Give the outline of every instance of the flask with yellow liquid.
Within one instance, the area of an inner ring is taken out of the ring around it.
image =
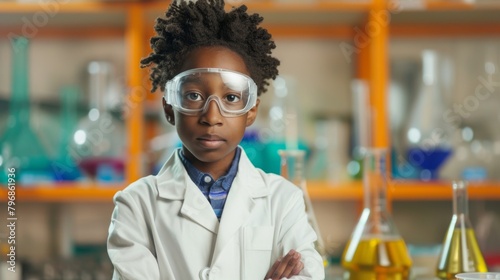
[[[387,187],[386,165],[387,149],[368,149],[365,153],[363,174],[364,196],[364,209],[347,245],[344,250],[342,257],[342,265],[346,272],[346,279],[355,280],[402,280],[409,279],[410,270],[412,263],[405,242],[398,232],[387,206],[387,199],[386,195]]]
[[[455,181],[452,183],[453,191],[453,215],[446,235],[444,240],[437,267],[437,277],[441,279],[456,279],[455,275],[459,273],[476,272],[487,272],[487,267],[477,242],[474,230],[469,219],[468,210],[467,181]]]

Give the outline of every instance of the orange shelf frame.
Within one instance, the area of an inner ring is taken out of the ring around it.
[[[412,181],[408,182],[394,181],[391,184],[391,192],[392,190],[394,200],[443,200],[452,198],[452,193],[451,182],[444,181],[436,182],[426,182]],[[470,182],[468,188],[468,195],[470,199],[479,200],[495,200],[500,199],[500,182]]]
[[[496,35],[500,34],[500,23],[480,23],[478,24],[465,23],[461,24],[406,24],[390,25],[390,37],[406,37],[410,38],[425,37],[462,37],[466,36],[471,37],[480,37]]]
[[[400,181],[396,181],[389,182],[389,194],[391,199],[395,201],[409,201],[432,200],[448,200],[452,198],[452,194],[451,183],[446,181],[436,182]],[[362,200],[363,196],[362,181],[339,184],[321,182],[308,182],[308,191],[312,200]],[[469,184],[468,191],[469,199],[478,200],[496,200],[500,199],[500,182],[475,182]]]
[[[17,202],[96,202],[107,202],[111,203],[113,197],[116,192],[124,188],[127,184],[117,184],[101,185],[81,183],[56,183],[52,184],[43,184],[30,187],[21,187],[17,186],[15,192],[15,197]],[[3,185],[0,189],[0,201],[4,202],[7,201],[8,190]]]
[[[358,181],[339,183],[329,183],[318,181],[308,181],[307,184],[307,189],[311,200],[328,200],[332,201],[337,200],[359,200],[363,198],[363,193],[362,182]]]
[[[341,1],[343,2],[325,1],[314,1],[310,2],[304,1],[287,2],[272,0],[268,0],[264,1],[242,1],[241,4],[245,4],[248,8],[250,12],[275,12],[279,13],[298,12],[357,12],[355,11],[366,12],[373,6],[369,1],[363,2]],[[148,10],[163,11],[167,8],[171,1],[151,1],[142,5]],[[239,4],[234,4],[226,3],[227,8],[230,8],[234,6],[239,6]]]
[[[124,11],[131,4],[116,2],[99,2],[77,2],[61,3],[57,2],[43,3],[44,2],[36,3],[3,2],[0,2],[0,9],[1,13],[33,13],[43,11],[49,11],[55,13],[96,13],[113,11],[119,10]]]
[[[125,187],[127,183],[104,185],[79,183],[75,184],[71,183],[58,183],[54,184],[44,184],[31,187],[17,187],[16,192],[16,200],[23,202],[102,202],[111,203],[114,194]],[[429,182],[429,183],[414,181],[391,181],[389,190],[392,200],[397,201],[450,200],[452,197],[452,191],[449,182]],[[331,183],[316,181],[308,181],[307,187],[310,198],[314,201],[361,201],[363,198],[363,189],[361,181],[356,181],[340,183]],[[468,189],[469,199],[474,200],[500,200],[500,182],[479,182],[470,184]],[[0,201],[7,201],[7,190],[4,186],[0,188]]]

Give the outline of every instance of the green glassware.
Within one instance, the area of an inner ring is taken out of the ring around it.
[[[2,134],[0,141],[0,150],[1,154],[0,165],[0,179],[4,185],[7,181],[7,169],[12,167],[16,169],[16,181],[21,185],[27,185],[44,181],[51,181],[53,177],[51,169],[51,165],[45,149],[39,140],[37,133],[33,130],[30,120],[29,73],[28,57],[29,49],[29,40],[23,37],[16,37],[12,42],[12,56],[13,60],[12,69],[12,90],[9,108],[9,115],[6,129]]]
[[[61,131],[58,146],[57,156],[52,165],[54,173],[55,180],[60,181],[71,181],[79,179],[82,175],[78,166],[79,157],[74,152],[71,147],[74,134],[75,133],[78,121],[78,98],[81,94],[79,88],[74,86],[64,86],[60,91],[61,112],[60,117],[60,125]]]

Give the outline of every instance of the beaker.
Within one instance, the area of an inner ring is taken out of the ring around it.
[[[341,263],[346,271],[346,279],[357,280],[369,280],[374,279],[398,280],[409,279],[409,273],[412,262],[405,242],[398,232],[388,208],[388,202],[386,197],[387,187],[387,149],[367,149],[365,153],[363,171],[364,201],[364,207],[359,220],[344,250]]]
[[[301,189],[303,193],[305,205],[309,223],[317,235],[317,240],[315,244],[315,247],[322,257],[324,266],[328,265],[326,250],[319,228],[309,195],[308,196],[305,174],[305,150],[277,150],[281,160],[280,163],[280,174],[285,178]]]
[[[453,181],[452,185],[453,191],[453,215],[444,240],[437,267],[437,277],[441,279],[456,279],[455,276],[458,273],[475,272],[487,272],[487,267],[476,239],[474,230],[469,219],[468,210],[467,181]]]

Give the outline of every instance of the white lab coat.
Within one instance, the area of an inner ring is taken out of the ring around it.
[[[300,251],[305,267],[300,274],[290,279],[324,279],[324,269],[321,257],[314,248],[313,243],[316,239],[316,234],[308,222],[301,190],[279,176],[265,173],[261,170],[254,167],[242,150],[238,171],[228,195],[220,224],[210,204],[190,178],[176,152],[169,159],[156,176],[148,176],[133,183],[114,197],[115,206],[109,230],[108,243],[108,254],[114,266],[114,279],[154,280],[158,279],[167,280],[215,279],[220,280],[262,280],[273,263],[292,249]]]

